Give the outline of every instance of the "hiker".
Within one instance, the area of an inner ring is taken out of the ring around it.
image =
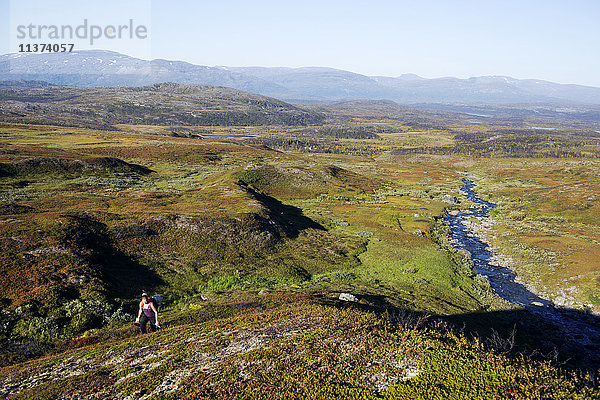
[[[158,319],[158,313],[157,308],[155,304],[155,300],[146,293],[143,293],[141,302],[139,304],[139,310],[137,318],[135,322],[136,325],[139,325],[141,332],[145,334],[147,332],[146,327],[147,323],[150,322],[150,331],[155,332],[160,326]]]

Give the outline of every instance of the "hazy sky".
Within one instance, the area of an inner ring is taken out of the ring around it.
[[[326,66],[344,69],[368,75],[398,76],[404,73],[415,73],[424,77],[500,75],[600,86],[600,0],[542,1],[535,0],[421,1],[335,1],[319,0],[286,1],[255,0],[185,1],[181,0],[143,1],[130,0],[89,2],[60,0],[14,0],[12,6],[17,9],[10,18],[10,0],[0,0],[5,30],[1,52],[15,51],[15,33],[6,28],[11,23],[29,20],[39,24],[78,23],[82,20],[119,22],[131,18],[149,23],[149,38],[144,42],[102,42],[103,47],[143,58],[161,58],[182,60],[204,65],[251,66]]]

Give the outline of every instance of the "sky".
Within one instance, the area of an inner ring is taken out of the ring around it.
[[[65,0],[0,0],[2,27],[0,53],[16,52],[19,43],[15,26],[22,24],[81,24],[84,18],[101,26],[132,20],[148,26],[148,36],[143,40],[99,40],[92,45],[85,41],[77,42],[77,48],[109,49],[145,59],[158,58],[181,60],[208,66],[327,66],[369,75],[398,76],[405,73],[414,73],[427,78],[450,76],[465,78],[473,76],[494,75],[541,79],[562,83],[573,83],[600,87],[600,0],[545,1],[531,0],[443,0],[398,1],[310,0],[295,1],[247,0],[194,1],[172,0],[107,0],[92,2]]]

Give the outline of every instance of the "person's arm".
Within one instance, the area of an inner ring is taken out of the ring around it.
[[[154,311],[155,315],[155,325],[158,326],[160,325],[158,319],[158,313],[157,309],[152,301],[150,304],[151,309]]]
[[[138,314],[136,320],[137,321],[139,322],[142,312],[142,302],[139,303],[139,307]]]

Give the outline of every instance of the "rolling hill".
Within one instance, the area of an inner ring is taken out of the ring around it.
[[[164,83],[138,87],[80,87],[28,85],[24,82],[13,82],[13,84],[0,87],[0,100],[2,104],[0,111],[0,119],[7,121],[17,121],[23,123],[58,123],[69,126],[98,127],[111,130],[114,124],[143,124],[175,126],[180,125],[300,125],[322,123],[323,117],[318,112],[308,111],[282,101],[234,89],[215,86]]]

